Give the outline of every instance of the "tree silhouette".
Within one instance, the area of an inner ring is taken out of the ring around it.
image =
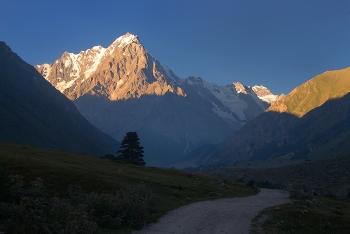
[[[121,144],[121,149],[116,152],[121,154],[118,156],[118,160],[119,159],[126,162],[138,165],[145,165],[145,163],[143,159],[144,154],[143,148],[140,144],[138,136],[136,132],[127,132]]]

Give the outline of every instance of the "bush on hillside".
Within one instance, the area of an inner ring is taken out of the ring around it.
[[[13,197],[13,202],[0,203],[0,225],[5,229],[5,233],[93,233],[100,228],[110,228],[117,229],[123,226],[143,227],[149,213],[157,211],[157,198],[153,192],[144,186],[130,188],[124,191],[120,191],[115,194],[108,194],[93,192],[89,194],[85,193],[79,186],[70,186],[68,190],[68,197],[64,199],[55,196],[51,197],[46,193],[46,189],[43,184],[43,180],[39,178],[31,182],[30,188],[25,188],[23,178],[19,176],[15,176],[11,177],[12,186],[9,188]]]

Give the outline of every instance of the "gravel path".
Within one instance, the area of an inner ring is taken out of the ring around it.
[[[289,202],[289,193],[281,190],[277,190],[261,189],[260,194],[253,196],[240,198],[220,199],[209,201],[203,201],[184,206],[169,212],[157,221],[157,223],[146,226],[139,231],[132,232],[132,234],[166,234],[170,233],[199,234],[208,234],[221,233],[240,234],[249,233],[251,221],[260,211],[266,208]]]

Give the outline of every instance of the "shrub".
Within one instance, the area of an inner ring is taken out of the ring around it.
[[[289,191],[290,193],[290,197],[291,199],[300,200],[298,199],[303,200],[311,200],[313,198],[312,194],[304,192],[304,191],[291,190]]]
[[[94,192],[87,194],[78,186],[70,186],[68,190],[68,198],[64,199],[53,196],[49,197],[45,192],[45,187],[42,179],[38,178],[31,182],[31,186],[25,190],[22,177],[18,176],[11,176],[12,185],[10,189],[13,199],[13,203],[0,203],[0,223],[5,229],[5,233],[93,233],[98,229],[102,227],[117,229],[123,225],[139,227],[143,226],[149,213],[157,211],[157,198],[153,192],[144,186],[137,187],[118,192],[114,195]]]
[[[249,187],[253,187],[255,183],[255,181],[253,180],[249,180],[247,184]]]

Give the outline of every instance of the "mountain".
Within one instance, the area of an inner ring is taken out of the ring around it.
[[[25,62],[7,46],[4,42],[0,42],[0,131],[0,139],[2,140],[25,144],[32,144],[40,147],[87,153],[97,156],[101,156],[107,153],[113,152],[119,147],[120,143],[90,124],[79,112],[72,102],[54,88],[49,82],[45,81],[39,73],[30,65]]]
[[[244,161],[264,159],[271,157],[289,156],[292,159],[315,159],[333,156],[350,152],[350,94],[346,94],[350,91],[350,86],[348,80],[349,68],[336,71],[330,71],[316,77],[296,88],[289,94],[276,102],[265,112],[249,122],[223,142],[206,152],[202,152],[196,156],[192,155],[188,157],[197,165],[222,164],[230,164]]]
[[[247,87],[238,82],[225,86],[220,86],[205,81],[201,78],[189,77],[185,79],[177,77],[171,69],[159,61],[146,50],[137,36],[128,33],[116,39],[108,48],[97,46],[77,54],[64,52],[60,58],[51,64],[36,65],[35,68],[55,87],[75,103],[78,109],[90,122],[101,130],[120,141],[127,131],[136,131],[140,138],[140,143],[145,147],[145,159],[148,164],[163,165],[179,160],[194,149],[203,144],[219,143],[248,121],[256,117],[278,99],[278,95],[274,95],[265,87],[261,86]]]
[[[299,86],[293,90],[286,96],[282,98],[275,103],[269,107],[267,111],[272,111],[289,113],[299,117],[303,116],[311,110],[315,108],[320,106],[328,100],[342,97],[347,94],[350,90],[350,84],[349,80],[350,74],[350,67],[344,69],[331,71],[327,71],[315,77]]]

